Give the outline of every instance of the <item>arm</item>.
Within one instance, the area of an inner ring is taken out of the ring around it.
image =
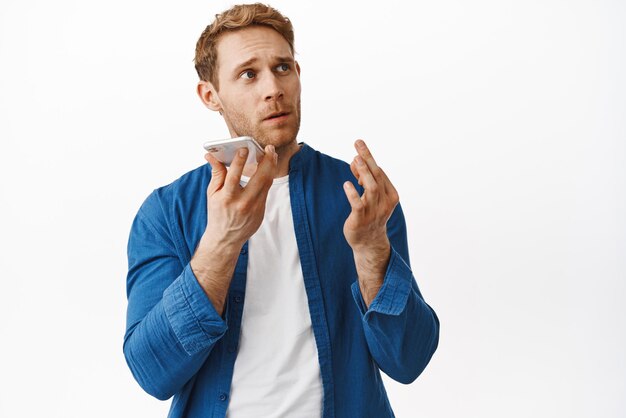
[[[362,197],[349,181],[343,185],[352,210],[344,226],[344,234],[353,250],[358,279],[352,286],[353,296],[363,316],[364,333],[372,356],[382,370],[391,377],[402,383],[411,383],[424,370],[437,347],[439,335],[439,321],[435,313],[423,300],[409,266],[408,250],[406,242],[406,228],[397,192],[383,171],[377,165],[363,141],[356,141],[358,155],[351,165],[352,172],[364,189]]]
[[[247,149],[235,158],[229,172],[219,161],[209,159],[212,164],[212,177],[207,189],[208,223],[194,255],[186,267],[180,264],[158,197],[153,193],[144,203],[133,223],[128,246],[129,270],[127,280],[128,304],[127,329],[124,341],[124,354],[134,377],[146,392],[160,399],[167,399],[180,390],[198,371],[216,343],[226,333],[228,320],[221,317],[225,310],[226,298],[241,246],[260,226],[264,214],[265,202],[275,172],[277,158],[274,148],[266,148],[266,156],[244,190],[238,183],[247,157]]]
[[[227,326],[205,294],[195,277],[189,265],[182,266],[176,254],[174,245],[166,231],[157,197],[153,194],[146,201],[135,218],[131,230],[128,246],[129,269],[127,279],[128,308],[127,313],[127,328],[123,347],[126,360],[136,380],[145,391],[158,399],[165,400],[180,390],[185,383],[195,375],[210,353],[214,345],[226,332]]]
[[[422,372],[428,364],[438,345],[439,335],[439,320],[434,310],[424,301],[410,267],[404,218],[399,204],[388,224],[388,231],[391,244],[391,253],[389,261],[385,266],[382,284],[369,305],[365,301],[360,290],[359,279],[352,284],[353,297],[361,314],[365,337],[372,356],[382,371],[395,380],[407,384],[413,382]]]

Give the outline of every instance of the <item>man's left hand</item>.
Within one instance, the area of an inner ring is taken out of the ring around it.
[[[370,151],[362,140],[356,140],[355,145],[358,154],[351,163],[350,167],[358,182],[364,189],[364,193],[360,196],[353,184],[348,181],[344,183],[344,190],[352,209],[350,214],[345,222],[343,231],[346,239],[353,250],[362,295],[368,307],[382,285],[390,256],[391,248],[387,233],[386,224],[399,201],[398,193],[384,172],[376,163]]]

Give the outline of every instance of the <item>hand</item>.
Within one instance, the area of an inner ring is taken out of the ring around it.
[[[273,145],[268,145],[265,149],[265,154],[245,188],[240,185],[241,176],[248,156],[248,149],[244,147],[240,148],[232,162],[229,170],[209,153],[205,154],[205,159],[212,165],[212,177],[207,189],[207,226],[204,234],[214,242],[221,242],[241,247],[246,240],[257,231],[263,220],[267,196],[277,170],[277,155]]]
[[[212,165],[212,177],[207,189],[207,225],[190,263],[194,275],[219,314],[223,315],[226,297],[241,248],[246,240],[258,230],[264,217],[267,196],[277,170],[277,155],[273,146],[269,145],[265,149],[265,155],[245,188],[240,185],[241,176],[248,156],[248,149],[244,147],[238,150],[229,170],[208,152],[204,157]]]
[[[386,224],[399,201],[398,193],[382,169],[378,166],[366,145],[361,139],[354,143],[358,154],[350,165],[351,170],[358,182],[365,190],[361,197],[352,183],[348,181],[344,183],[344,190],[351,206],[352,210],[344,225],[344,234],[350,246],[355,250],[379,247],[388,240],[386,232]]]
[[[376,163],[368,148],[362,140],[358,140],[354,143],[358,154],[350,165],[351,170],[361,186],[365,189],[361,197],[353,184],[348,181],[344,183],[344,190],[352,209],[344,224],[344,236],[353,250],[361,293],[368,308],[382,285],[390,256],[391,248],[387,233],[386,224],[399,201],[398,193],[384,172]]]

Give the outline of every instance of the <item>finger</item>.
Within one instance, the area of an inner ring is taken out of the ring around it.
[[[357,161],[353,160],[350,165],[350,169],[352,173],[357,180],[359,180],[359,176],[360,176],[356,167],[356,162]],[[360,182],[359,183],[360,185]]]
[[[223,186],[226,177],[227,171],[226,167],[210,153],[206,153],[205,158],[211,166],[211,179],[209,185],[207,189],[207,193],[212,194]]]
[[[371,194],[378,194],[379,191],[382,191],[376,180],[370,171],[368,166],[365,162],[360,156],[356,156],[355,161],[356,167],[359,173],[359,183],[363,186],[365,190]]]
[[[365,206],[358,192],[354,186],[350,181],[346,181],[343,185],[344,191],[354,213],[358,216],[362,215],[365,208]]]
[[[378,183],[384,185],[385,195],[392,201],[399,202],[399,198],[398,193],[395,187],[386,174],[380,167],[382,181]]]
[[[355,148],[357,152],[365,162],[373,176],[377,179],[381,178],[380,177],[380,170],[369,149],[363,140],[360,139],[355,142]]]
[[[255,173],[253,174],[244,190],[244,193],[251,196],[257,195],[263,192],[266,194],[273,182],[277,167],[277,160],[278,156],[273,145],[267,145],[265,148],[265,153],[261,161],[258,165]]]
[[[246,163],[249,151],[247,147],[240,147],[237,151],[232,161],[225,180],[224,189],[230,191],[239,190],[240,186],[241,176]]]

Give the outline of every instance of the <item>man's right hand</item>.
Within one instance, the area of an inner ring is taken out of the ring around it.
[[[272,144],[265,147],[265,155],[245,188],[240,185],[241,176],[248,156],[248,149],[244,147],[239,149],[232,162],[229,170],[208,152],[205,157],[212,167],[212,178],[207,189],[207,198],[208,220],[205,236],[213,241],[240,248],[260,226],[263,220],[267,196],[273,180],[277,166],[277,155]]]
[[[207,226],[193,257],[190,262],[192,270],[218,313],[222,314],[226,296],[239,253],[243,245],[259,228],[264,216],[267,196],[277,170],[277,155],[273,146],[269,145],[265,147],[265,154],[245,188],[240,185],[241,176],[248,156],[248,148],[241,148],[231,163],[229,170],[209,153],[204,156],[212,167],[212,177],[207,189]]]

